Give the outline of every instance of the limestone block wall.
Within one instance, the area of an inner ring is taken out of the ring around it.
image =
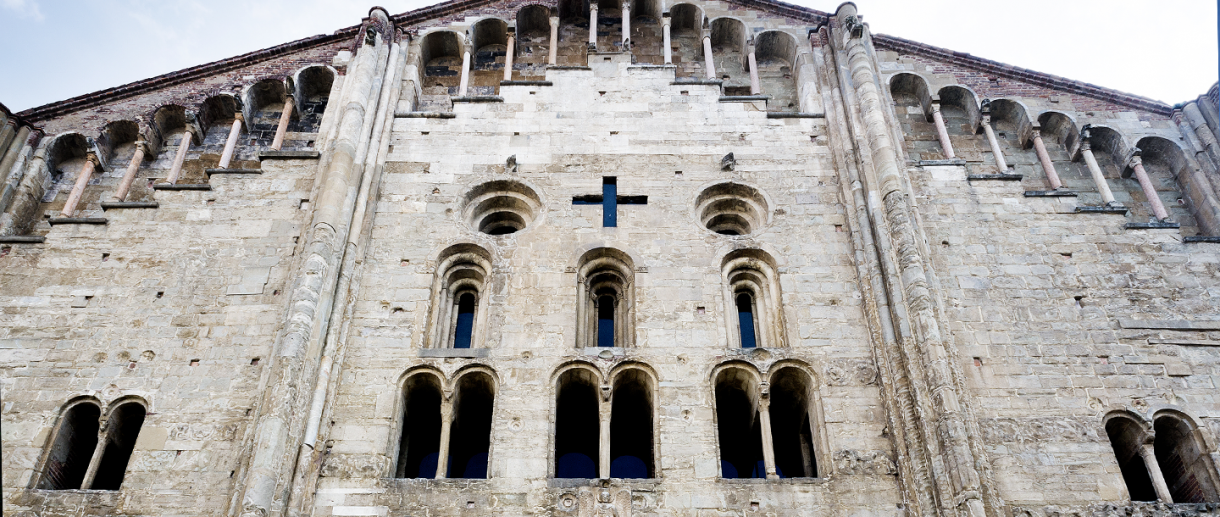
[[[455,103],[455,119],[397,118],[367,262],[337,397],[331,415],[333,442],[319,481],[316,515],[458,514],[472,510],[494,514],[592,512],[628,493],[630,511],[643,515],[684,515],[749,511],[753,504],[778,515],[808,512],[891,512],[899,500],[880,398],[838,194],[839,180],[824,139],[824,119],[768,119],[761,103],[722,103],[716,86],[674,85],[674,69],[636,68],[623,63],[594,64],[591,70],[550,70],[546,77],[554,86],[501,86],[504,103]],[[626,363],[642,364],[656,373],[658,473],[656,480],[612,480],[613,493],[600,504],[595,483],[552,479],[556,371],[576,360],[607,372]],[[819,480],[720,480],[711,372],[726,361],[740,361],[765,370],[786,361],[806,366],[816,380]],[[473,365],[487,366],[497,376],[489,480],[392,480],[402,422],[403,377],[411,368],[432,367],[448,376]],[[428,344],[428,314],[437,254],[457,243],[473,243],[489,251],[493,267],[484,358],[426,358],[420,350]],[[605,357],[576,347],[576,263],[585,250],[611,246],[628,254],[636,266],[635,345]],[[787,345],[748,353],[729,347],[725,318],[737,317],[724,302],[720,265],[725,253],[740,248],[761,248],[778,261]],[[542,206],[525,230],[500,237],[479,233],[466,224],[463,199],[473,188],[493,180],[519,181],[537,193]],[[701,227],[695,209],[697,195],[708,186],[731,181],[753,186],[765,195],[770,211],[761,230],[744,238],[718,235]],[[618,228],[603,228],[600,205],[572,205],[572,197],[599,193],[604,176],[616,176],[620,195],[648,195],[647,205],[620,205]],[[722,170],[721,159],[732,151],[736,170]],[[516,155],[517,171],[506,170],[506,158]]]

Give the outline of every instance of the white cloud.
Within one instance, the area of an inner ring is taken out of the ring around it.
[[[30,19],[40,22],[45,19],[36,1],[32,0],[0,0],[0,8],[13,12],[19,17],[23,19]]]

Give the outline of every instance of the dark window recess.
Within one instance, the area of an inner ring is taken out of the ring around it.
[[[455,327],[454,348],[470,348],[472,336],[475,311],[475,296],[470,293],[465,293],[459,297],[457,318]]]
[[[742,348],[753,348],[757,346],[755,330],[755,324],[753,306],[750,294],[742,293],[736,297],[736,302],[739,318],[740,335]]]
[[[654,478],[653,457],[653,409],[648,387],[641,374],[625,374],[631,376],[617,386],[614,392],[611,413],[610,478]]]
[[[440,409],[441,391],[435,378],[425,375],[417,375],[408,380],[406,391],[406,408],[404,413],[397,476],[404,478],[434,478],[436,474],[440,441],[441,419]]]
[[[1154,489],[1145,463],[1139,453],[1144,434],[1142,429],[1134,422],[1126,418],[1111,418],[1106,424],[1106,430],[1108,435],[1123,477],[1132,501],[1156,501],[1157,497]]]
[[[598,312],[597,343],[597,347],[611,347],[615,346],[615,298],[610,295],[603,295],[598,298],[597,307]]]
[[[727,479],[742,478],[765,478],[765,469],[762,450],[760,421],[758,412],[745,392],[741,389],[721,382],[716,388],[717,425],[721,459],[722,477]]]
[[[97,445],[99,425],[100,407],[90,403],[81,403],[69,408],[64,415],[48,456],[43,474],[37,486],[38,489],[51,490],[72,490],[80,488]]]
[[[494,392],[491,380],[485,374],[473,373],[464,376],[460,379],[455,394],[454,420],[450,431],[448,471],[447,478],[487,478],[488,461]]]
[[[806,377],[794,369],[789,368],[780,371],[773,377],[771,390],[769,412],[777,472],[780,477],[817,477],[817,467],[810,416],[810,401],[807,394],[810,390]]]
[[[557,400],[556,427],[555,478],[598,478],[599,439],[600,431],[598,409],[598,395],[590,373],[577,370],[572,370],[561,375]]]
[[[1174,503],[1195,503],[1214,502],[1214,489],[1208,481],[1208,469],[1204,450],[1195,438],[1191,428],[1188,424],[1173,416],[1163,416],[1156,419],[1154,424],[1155,434],[1154,448],[1157,459]]]
[[[108,428],[106,434],[106,441],[101,460],[91,486],[95,490],[118,490],[121,486],[130,457],[132,453],[146,414],[145,408],[138,403],[130,402],[121,405],[113,411],[108,420]]]

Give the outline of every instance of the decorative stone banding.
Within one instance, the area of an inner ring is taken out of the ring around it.
[[[513,181],[501,180],[486,183],[477,187],[467,194],[463,212],[468,223],[474,230],[491,235],[504,235],[517,232],[527,227],[538,216],[541,206],[541,202],[537,194],[529,186]]]
[[[733,236],[747,235],[759,229],[765,224],[768,211],[768,204],[760,192],[755,188],[736,183],[722,183],[707,188],[697,197],[696,206],[700,222],[706,228],[716,233]]]

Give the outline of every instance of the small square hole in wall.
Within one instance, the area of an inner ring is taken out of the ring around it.
[[[277,289],[278,290],[273,290],[273,296],[277,296],[281,294],[281,291]]]
[[[610,61],[613,59],[610,57],[606,57],[605,56],[604,61]]]
[[[682,177],[683,175],[683,171],[675,171],[675,177]]]
[[[610,135],[616,135],[620,133],[617,131],[610,131]]]
[[[696,308],[696,313],[700,315],[702,315],[706,314],[706,308],[704,307],[700,306]]]
[[[520,136],[520,132],[513,132],[514,136]]]
[[[307,147],[312,148],[314,145],[315,141],[308,141],[306,144]]]
[[[153,188],[155,181],[154,179],[149,179],[147,185],[148,188]]]
[[[475,508],[475,504],[474,501],[467,501],[466,506],[468,508]],[[609,60],[609,58],[606,59]]]
[[[299,236],[294,236],[292,242],[295,244],[299,243]]]
[[[299,208],[302,210],[309,210],[310,206],[310,203],[308,199],[302,199],[299,203]]]
[[[421,131],[420,135],[428,135],[431,133],[428,131]]]
[[[164,291],[158,291],[156,294],[156,299],[160,299],[163,298],[164,294]]]
[[[974,366],[979,367],[983,366],[983,360],[979,357],[974,357],[973,360]]]
[[[250,365],[259,365],[260,361],[260,357],[256,357],[251,359]]]
[[[0,257],[6,256],[7,255],[11,252],[12,248],[11,246],[5,246],[1,248],[0,249]]]
[[[604,96],[606,93],[606,91],[599,91],[599,95]]]
[[[108,261],[110,254],[108,253],[103,253],[102,256],[101,260],[104,262]]]
[[[681,93],[679,94],[688,96],[689,95],[689,91],[684,90],[679,92]]]
[[[409,259],[401,259],[400,264],[400,266],[408,266],[410,263]]]
[[[530,95],[534,95],[538,92],[534,91],[530,91],[529,93]]]
[[[253,138],[251,140],[250,138],[248,145],[253,146],[257,145],[258,141],[257,139]]]
[[[198,366],[200,362],[200,360],[198,359],[191,359],[189,365],[192,367]]]
[[[206,205],[210,206],[214,205],[216,200],[214,199],[209,199],[206,201]]]
[[[845,231],[843,225],[837,224],[835,226],[834,224],[835,232],[843,232]]]
[[[1006,138],[1006,133],[1002,132],[999,132],[998,135],[999,138]]]
[[[401,314],[405,313],[405,309],[401,307],[395,307],[391,310],[392,314]]]

